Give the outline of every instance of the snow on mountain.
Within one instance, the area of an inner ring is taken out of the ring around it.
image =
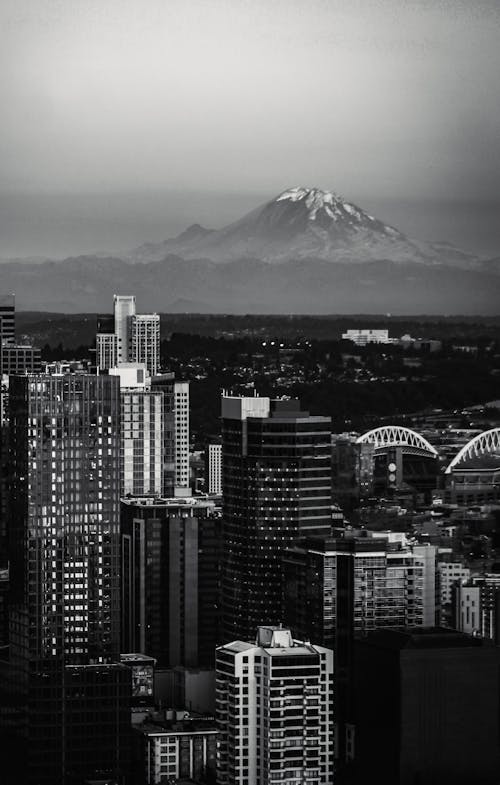
[[[220,230],[209,230],[195,224],[177,237],[159,244],[147,244],[131,254],[133,261],[158,261],[173,253],[185,259],[206,258],[218,263],[251,258],[273,263],[279,263],[294,259],[314,258],[336,263],[361,263],[369,261],[386,260],[401,263],[444,264],[463,267],[474,266],[477,261],[475,257],[444,243],[433,244],[410,239],[395,228],[379,220],[356,205],[333,192],[314,188],[294,187],[284,191],[275,198]]]

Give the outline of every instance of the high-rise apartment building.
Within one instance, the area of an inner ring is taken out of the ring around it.
[[[174,398],[175,438],[174,442],[175,448],[175,488],[178,493],[184,493],[188,495],[190,491],[189,442],[189,382],[182,382],[176,381],[173,388]]]
[[[211,443],[207,445],[205,459],[205,490],[209,495],[222,496],[222,445],[218,443]]]
[[[331,477],[331,424],[329,418],[313,416],[300,410],[298,402],[289,400],[272,401],[268,398],[233,397],[224,395],[222,399],[222,456],[224,553],[222,569],[223,640],[250,640],[263,620],[278,624],[281,616],[281,553],[298,539],[309,534],[331,534],[332,516]]]
[[[132,295],[128,296],[124,295],[114,295],[114,332],[116,336],[117,344],[116,350],[117,352],[117,362],[128,362],[131,358],[131,333],[130,329],[131,325],[131,318],[136,314],[136,298]]]
[[[334,745],[333,718],[333,653],[330,649],[293,639],[290,630],[272,626],[258,628],[256,643],[235,641],[218,648],[216,656],[216,715],[219,738],[217,754],[217,785],[294,785],[305,782],[315,785],[329,785],[333,781]]]
[[[283,609],[284,619],[296,636],[315,640],[328,647],[335,648],[337,656],[342,663],[343,647],[356,634],[363,635],[373,629],[388,626],[428,626],[436,622],[436,548],[432,546],[404,546],[379,538],[364,537],[360,538],[346,537],[334,539],[311,538],[286,551],[284,555]]]
[[[352,703],[352,670],[355,638],[382,627],[397,626],[435,625],[436,615],[436,548],[432,546],[416,546],[412,548],[380,538],[365,537],[336,539],[311,538],[285,552],[283,567],[283,619],[291,628],[295,636],[316,641],[335,650],[335,685],[336,689],[335,716],[339,743],[337,753],[341,767],[344,762],[353,710]]]
[[[129,357],[132,362],[144,363],[152,377],[159,373],[160,361],[160,318],[158,314],[136,314],[130,317],[130,352]]]
[[[218,624],[218,568],[220,556],[220,518],[216,515],[213,502],[192,498],[150,499],[131,498],[122,500],[121,524],[122,622],[122,651],[141,651],[156,659],[159,667],[213,668]]]
[[[17,693],[20,720],[19,731],[26,744],[25,758],[28,768],[25,781],[55,785],[65,782],[70,751],[67,746],[70,691],[70,667],[113,664],[119,654],[119,547],[120,411],[119,380],[111,376],[72,375],[57,376],[37,375],[10,378],[10,540],[11,576],[10,648],[13,688]],[[81,712],[92,692],[91,682],[79,671],[83,685],[80,690]],[[115,774],[112,750],[108,750],[110,765]]]
[[[118,367],[110,369],[109,374],[120,378],[121,412],[121,495],[143,496],[147,494],[161,496],[165,487],[163,458],[164,440],[164,397],[161,391],[151,389],[151,381],[145,365],[137,363],[121,363]]]

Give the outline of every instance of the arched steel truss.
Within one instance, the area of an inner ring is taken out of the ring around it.
[[[447,467],[444,473],[448,474],[463,461],[490,453],[500,453],[500,428],[494,428],[477,435],[464,446],[457,454]]]
[[[408,452],[427,455],[431,457],[437,457],[437,451],[424,437],[412,430],[401,426],[383,426],[374,429],[357,438],[356,443],[360,444],[369,443],[373,444],[375,448],[381,450],[392,447],[401,447],[406,448]]]

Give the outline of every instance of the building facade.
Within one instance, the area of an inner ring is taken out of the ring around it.
[[[27,763],[26,782],[62,784],[67,774],[68,703],[69,667],[113,664],[119,654],[119,437],[120,403],[118,378],[75,375],[58,376],[36,375],[10,378],[10,523],[11,593],[10,630],[11,682],[18,696],[20,738],[31,739],[22,762]],[[86,689],[81,691],[83,707]]]
[[[121,545],[122,599],[122,651],[140,651],[156,659],[159,667],[213,668],[218,624],[218,568],[220,556],[220,522],[212,502],[196,499],[122,499]]]
[[[500,768],[499,649],[490,643],[446,628],[424,628],[412,629],[392,628],[374,632],[356,643],[355,684],[356,711],[350,755],[354,782],[371,782],[376,770],[376,780],[387,785],[432,785],[440,783],[496,785]]]
[[[135,729],[135,733],[139,738],[139,743],[142,779],[146,785],[162,785],[168,781],[188,780],[197,782],[207,778],[215,779],[217,732],[214,720],[198,718],[146,722],[139,728]]]
[[[222,496],[222,445],[217,443],[212,443],[207,445],[206,453],[205,470],[206,491],[209,495]]]
[[[295,785],[306,781],[312,785],[325,785],[333,781],[334,742],[333,723],[333,652],[326,648],[294,640],[289,630],[271,626],[258,628],[256,643],[235,641],[217,649],[216,666],[216,714],[219,739],[217,754],[217,785]]]
[[[141,363],[145,364],[151,376],[158,375],[160,367],[160,318],[158,314],[136,314],[130,317],[130,350],[129,359],[133,362]]]
[[[331,534],[332,518],[331,475],[331,424],[329,418],[311,416],[306,412],[301,412],[297,401],[271,401],[267,398],[253,398],[222,396],[222,447],[224,554],[222,568],[223,640],[251,640],[263,618],[278,624],[281,613],[281,552],[299,538],[312,534]]]
[[[478,576],[473,576],[468,580],[454,585],[452,589],[452,604],[455,611],[455,625],[457,629],[468,634],[492,640],[500,646],[500,575],[496,574]]]
[[[136,299],[134,295],[115,295],[113,299],[114,309],[114,332],[116,336],[116,340],[117,362],[128,362],[131,358],[131,333],[130,329],[131,325],[131,318],[136,314]]]

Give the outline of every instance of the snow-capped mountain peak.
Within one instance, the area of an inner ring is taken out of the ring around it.
[[[354,264],[376,260],[433,264],[443,262],[467,266],[470,260],[450,249],[436,248],[431,244],[410,239],[395,228],[378,219],[333,191],[297,186],[288,189],[231,224],[220,229],[211,231],[195,225],[177,237],[158,246],[156,250],[148,248],[135,255],[141,259],[161,259],[172,253],[184,259],[209,259],[215,262],[249,259],[258,259],[268,262],[281,262],[293,259],[324,259],[331,263]]]
[[[318,212],[322,211],[334,221],[346,219],[350,224],[376,222],[375,218],[351,202],[347,201],[340,195],[332,191],[326,191],[316,188],[309,188],[297,186],[286,190],[277,197],[275,201],[303,202],[308,212],[308,218],[312,221],[316,220]],[[388,233],[400,234],[391,227],[383,225]]]

